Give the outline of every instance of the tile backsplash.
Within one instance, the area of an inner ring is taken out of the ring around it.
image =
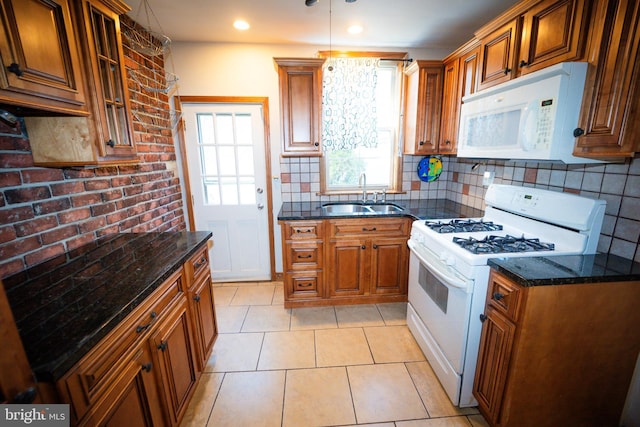
[[[569,192],[587,197],[607,200],[607,208],[598,247],[598,252],[609,252],[640,262],[640,159],[636,158],[620,164],[590,164],[568,165],[561,163],[505,161],[495,160],[477,161],[446,156],[442,156],[443,171],[438,180],[426,183],[419,180],[416,172],[421,156],[405,156],[403,162],[403,194],[389,194],[387,199],[425,199],[444,198],[484,210],[484,196],[486,188],[483,184],[484,171],[493,173],[493,183],[522,186]],[[320,160],[316,158],[281,158],[281,189],[283,202],[311,201],[331,201],[353,199],[354,195],[327,196],[320,194]]]

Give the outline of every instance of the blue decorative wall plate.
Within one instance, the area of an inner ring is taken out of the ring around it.
[[[437,180],[442,172],[442,163],[440,158],[435,156],[429,156],[424,158],[419,162],[417,170],[418,175],[420,179],[425,182],[431,182]]]

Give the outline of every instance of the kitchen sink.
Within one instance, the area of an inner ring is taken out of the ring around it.
[[[372,211],[366,206],[360,204],[344,203],[328,203],[321,206],[325,213],[338,213],[342,214],[357,213],[368,213]]]
[[[376,204],[366,205],[376,213],[394,213],[399,212],[404,210],[403,208],[397,205],[389,203],[383,203],[379,204]]]
[[[323,213],[332,214],[330,213],[339,214],[388,214],[400,212],[404,209],[397,205],[390,203],[364,204],[356,203],[346,203],[336,202],[334,203],[326,203],[322,205]]]

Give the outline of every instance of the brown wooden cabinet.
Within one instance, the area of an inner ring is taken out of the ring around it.
[[[218,334],[217,322],[215,312],[215,304],[210,273],[210,266],[207,247],[204,247],[191,257],[185,264],[185,274],[187,278],[187,298],[189,299],[197,355],[198,371],[202,372],[211,353],[213,346]]]
[[[327,221],[328,232],[327,241],[327,286],[329,298],[356,297],[382,295],[407,295],[408,249],[406,245],[408,237],[408,220],[404,218],[377,218],[366,221],[359,219],[339,219]]]
[[[324,236],[324,221],[287,221],[281,224],[283,247],[285,307],[290,307],[293,301],[312,301],[324,298],[324,246],[323,242]]]
[[[161,393],[168,416],[169,424],[173,426],[178,425],[187,408],[190,396],[194,392],[198,377],[198,373],[194,337],[188,311],[188,305],[186,299],[182,299],[175,307],[156,327],[150,338],[150,346],[154,352],[153,359],[157,367],[156,372],[161,388]]]
[[[133,137],[131,112],[122,45],[119,16],[129,11],[129,7],[118,0],[81,0],[74,3],[75,9],[77,35],[81,43],[81,53],[83,60],[83,74],[86,81],[90,103],[89,107],[90,117],[26,117],[25,121],[35,164],[46,166],[76,166],[133,163],[138,161]]]
[[[439,146],[441,154],[455,154],[457,150],[457,145],[462,97],[476,92],[479,58],[479,45],[476,40],[472,40],[444,59],[444,86],[440,140]]]
[[[322,114],[321,106],[322,100],[322,66],[325,59],[279,58],[273,58],[276,63],[279,77],[281,123],[283,144],[282,151],[282,156],[322,156],[321,126]]]
[[[441,116],[442,112],[443,80],[443,62],[416,60],[405,71],[405,89],[404,100],[405,104],[404,127],[404,154],[417,155],[435,154],[440,152],[439,141]]]
[[[82,63],[79,53],[75,27],[72,15],[72,5],[70,0],[1,0],[0,24],[0,54],[2,63],[0,65],[0,102],[17,107],[17,114],[36,111],[72,115],[88,115],[88,107],[84,88]]]
[[[640,2],[627,0],[605,1],[601,0],[594,3],[588,53],[589,68],[579,123],[575,133],[577,139],[573,154],[577,156],[606,159],[614,159],[624,157],[633,157],[636,152],[640,151],[640,97],[638,81],[640,77],[640,27]]]
[[[478,86],[479,91],[529,73],[565,61],[574,61],[583,59],[590,13],[590,2],[579,0],[525,0],[517,4],[490,23],[475,33],[481,43],[480,60],[480,72]]]
[[[640,346],[640,334],[636,327],[640,321],[640,312],[636,309],[639,282],[591,283],[522,287],[497,271],[491,271],[474,384],[474,394],[481,412],[491,426],[547,426],[570,425],[591,426],[618,425]]]

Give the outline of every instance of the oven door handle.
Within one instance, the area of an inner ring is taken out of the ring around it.
[[[427,254],[423,254],[417,248],[417,244],[410,240],[407,243],[412,253],[417,257],[420,262],[428,268],[431,273],[438,277],[445,286],[461,289],[468,293],[473,291],[472,290],[473,281],[469,279],[465,279],[453,274],[449,271],[442,269],[439,262],[433,262],[426,258],[435,258]]]

